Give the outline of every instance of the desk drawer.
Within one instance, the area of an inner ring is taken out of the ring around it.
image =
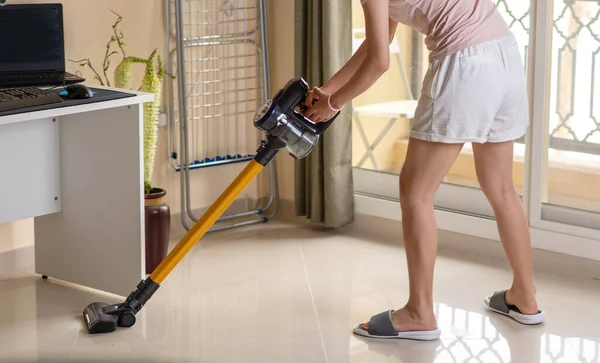
[[[0,125],[0,223],[8,222],[58,212],[61,208],[59,118],[41,119]]]

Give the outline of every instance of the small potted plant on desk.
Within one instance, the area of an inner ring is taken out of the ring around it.
[[[145,64],[145,70],[139,91],[153,93],[155,100],[144,104],[144,133],[143,137],[144,147],[144,181],[145,221],[146,273],[151,273],[162,261],[167,255],[170,236],[170,209],[166,201],[166,190],[152,185],[151,180],[153,174],[158,138],[158,122],[161,102],[162,84],[165,73],[163,64],[156,48],[148,58],[127,56],[125,50],[124,35],[116,29],[123,18],[115,13],[118,18],[112,27],[114,34],[106,45],[106,51],[103,66],[103,74],[105,79],[95,70],[89,58],[76,61],[81,67],[87,66],[93,71],[95,80],[99,81],[101,85],[111,86],[107,73],[111,63],[110,57],[120,52],[111,50],[112,45],[116,43],[120,49],[123,57],[114,72],[115,87],[123,89],[131,89],[133,70],[133,64]]]

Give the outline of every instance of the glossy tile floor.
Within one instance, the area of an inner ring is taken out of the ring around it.
[[[118,302],[120,299],[51,280],[43,280],[29,269],[0,275],[0,362],[302,362],[346,362],[367,363],[400,362],[421,363],[444,362],[569,362],[600,362],[600,264],[544,252],[535,252],[536,273],[539,302],[548,314],[548,321],[540,326],[526,327],[484,310],[482,299],[493,290],[507,287],[512,279],[499,244],[454,234],[440,233],[439,259],[436,266],[435,297],[438,320],[443,331],[442,339],[433,342],[393,341],[371,341],[351,335],[351,326],[385,309],[401,307],[407,297],[407,272],[398,224],[361,217],[357,223],[339,233],[279,222],[248,228],[210,234],[197,245],[167,279],[160,290],[138,316],[135,327],[105,335],[87,335],[81,323],[81,310],[92,301]]]

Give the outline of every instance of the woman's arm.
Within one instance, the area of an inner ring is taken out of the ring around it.
[[[331,77],[321,88],[322,91],[327,94],[332,94],[339,90],[351,77],[357,70],[364,60],[367,54],[368,42],[366,38],[354,54],[335,75]],[[395,20],[389,19],[388,25],[389,37],[389,41],[388,46],[393,41],[398,24]]]
[[[390,61],[389,48],[389,1],[380,1],[370,0],[363,5],[366,27],[366,31],[367,53],[365,58],[347,82],[339,89],[331,94],[331,105],[333,108],[340,109],[347,103],[367,90],[388,70]]]
[[[317,122],[327,121],[344,105],[370,88],[387,70],[389,66],[389,46],[390,42],[389,1],[377,0],[369,0],[363,5],[366,27],[366,39],[361,47],[366,50],[360,63],[356,59],[360,59],[355,56],[355,65],[345,66],[345,72],[338,77],[342,81],[344,73],[350,79],[330,95],[317,88],[309,98],[316,97],[319,101],[311,107],[308,102],[309,108],[304,113],[307,118]]]

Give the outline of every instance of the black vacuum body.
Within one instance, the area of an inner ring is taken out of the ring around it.
[[[301,78],[294,78],[289,81],[275,96],[267,101],[257,111],[254,118],[254,126],[266,133],[266,139],[258,149],[255,156],[247,167],[259,166],[263,167],[270,163],[280,150],[286,148],[294,158],[300,159],[309,155],[316,145],[320,136],[331,124],[339,113],[330,120],[322,123],[314,123],[303,116],[303,112],[306,108],[304,102],[309,90],[308,84]],[[181,252],[177,247],[182,244],[196,243],[202,236],[197,231],[203,218],[201,218],[178,245],[154,271],[150,276],[140,282],[135,290],[127,298],[123,303],[109,305],[102,302],[95,302],[87,306],[83,312],[83,317],[89,333],[93,334],[113,332],[119,327],[132,327],[136,321],[136,315],[158,289],[162,280],[158,278],[152,279],[154,274],[167,268],[165,262],[176,255],[180,259],[185,252]],[[230,186],[241,182],[240,175]],[[233,195],[234,191],[228,189],[223,194]],[[219,202],[220,198],[213,205],[209,211]],[[244,188],[234,188],[240,190]]]
[[[254,126],[263,131],[269,136],[277,139],[284,144],[290,155],[297,159],[301,159],[309,155],[316,145],[319,140],[320,136],[331,124],[335,119],[339,113],[326,122],[316,123],[303,116],[303,113],[306,108],[304,101],[308,93],[309,89],[307,82],[301,78],[294,78],[289,81],[275,96],[264,103],[257,111],[254,118]]]

